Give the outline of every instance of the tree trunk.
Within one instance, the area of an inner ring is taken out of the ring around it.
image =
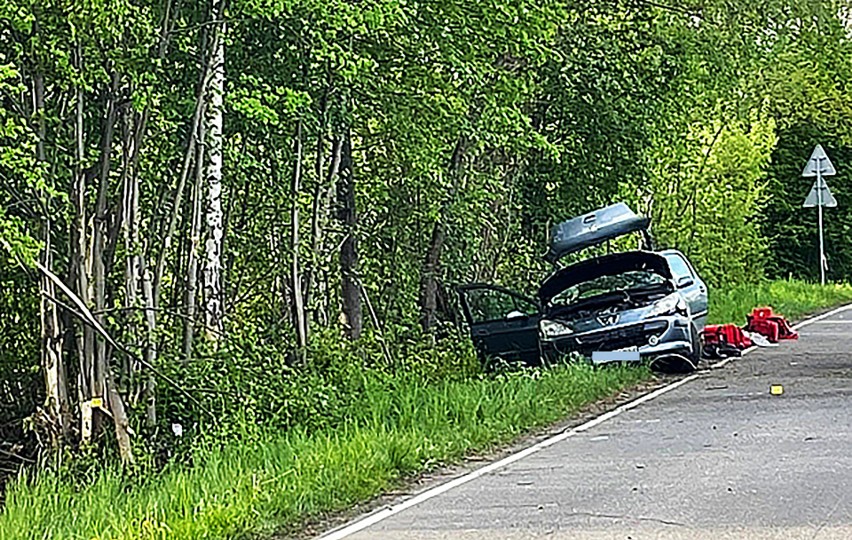
[[[210,70],[210,62],[202,58],[202,66],[193,114],[190,124],[190,133],[175,192],[171,211],[162,231],[163,239],[161,249],[157,257],[155,269],[148,268],[145,256],[140,257],[140,271],[145,307],[146,335],[145,360],[149,367],[155,364],[158,352],[156,341],[156,311],[159,306],[160,290],[165,269],[165,260],[171,246],[171,242],[175,232],[192,161],[199,139],[199,133],[204,110],[207,77]],[[156,425],[156,409],[155,380],[153,374],[148,374],[144,394],[146,405],[146,420],[149,426]],[[160,50],[162,55],[166,41],[161,37]],[[151,253],[150,244],[147,242],[143,253]],[[214,35],[213,48],[218,37]],[[166,32],[164,23],[163,35]]]
[[[145,388],[143,392],[143,398],[146,404],[146,424],[150,427],[156,426],[157,416],[156,410],[155,379],[151,368],[157,358],[158,350],[156,340],[156,319],[155,315],[156,303],[156,297],[154,293],[152,271],[147,266],[145,256],[139,258],[139,271],[142,278],[142,290],[144,299],[146,332],[146,338],[144,350],[144,358],[149,371],[145,383]]]
[[[458,140],[448,167],[448,172],[451,176],[453,183],[449,196],[433,226],[430,242],[422,268],[420,292],[421,327],[425,331],[431,330],[435,323],[438,304],[440,265],[440,258],[445,238],[446,232],[443,215],[446,211],[447,207],[455,197],[462,172],[462,164],[467,143],[466,138],[462,135]]]
[[[160,289],[165,268],[165,259],[170,248],[172,239],[176,230],[178,218],[193,156],[196,149],[196,143],[199,139],[198,135],[202,118],[204,114],[204,107],[206,91],[206,81],[211,67],[209,61],[202,61],[203,66],[196,98],[195,106],[190,126],[190,134],[173,200],[172,209],[163,231],[163,243],[161,251],[158,256],[152,284],[153,289],[154,307],[158,307]],[[213,42],[213,48],[215,49],[218,36],[214,35]]]
[[[126,260],[125,280],[126,302],[127,307],[134,308],[130,313],[136,313],[135,308],[140,305],[145,308],[143,312],[143,320],[145,327],[145,338],[143,346],[143,357],[147,366],[152,366],[156,360],[157,352],[154,337],[156,322],[153,309],[154,305],[151,274],[147,267],[146,258],[149,250],[140,237],[140,197],[139,164],[150,112],[147,107],[139,117],[133,139],[125,200],[126,207],[124,212]],[[140,387],[136,385],[135,393],[139,393],[146,406],[146,424],[152,428],[156,423],[156,412],[154,396],[155,381],[153,373],[144,365],[131,365],[131,376],[137,370],[145,374]],[[140,283],[142,288],[142,299],[138,298]]]
[[[39,282],[40,296],[39,303],[41,338],[41,364],[44,371],[46,389],[45,409],[50,419],[58,428],[60,441],[54,441],[55,446],[67,440],[72,419],[68,397],[66,373],[62,355],[62,338],[57,307],[51,298],[55,298],[55,285],[46,277],[41,277]],[[44,143],[46,135],[46,127],[44,115],[44,81],[42,73],[37,73],[34,78],[35,108],[34,112],[37,119],[38,132],[37,149],[37,159],[40,164],[47,162]],[[52,269],[52,223],[49,200],[44,205],[47,210],[42,233],[44,245],[41,260],[45,268]]]
[[[54,285],[58,286],[75,307],[70,309],[79,319],[85,325],[114,348],[124,354],[130,354],[126,348],[119,345],[109,334],[79,296],[70,288],[61,281],[59,277],[38,261],[36,265],[43,275],[51,281]],[[126,464],[133,464],[132,450],[130,444],[130,430],[123,402],[115,387],[111,371],[107,371],[105,382],[106,402],[112,412],[116,430],[117,439],[122,460]],[[81,402],[81,411],[89,410],[89,417],[92,409],[102,410],[105,402],[103,399]]]
[[[119,86],[119,75],[113,74],[107,105],[107,113],[101,141],[101,154],[98,189],[93,227],[91,252],[93,272],[95,319],[102,328],[106,327],[103,313],[106,307],[106,245],[108,235],[107,226],[107,209],[111,164],[111,158],[117,113],[115,99]],[[126,464],[132,464],[133,459],[130,441],[129,427],[123,400],[117,389],[110,371],[107,344],[103,339],[95,339],[95,391],[92,398],[98,398],[107,403],[113,419],[115,432],[122,460]],[[94,417],[93,430],[97,432],[99,419],[103,416],[99,414]]]
[[[223,130],[224,112],[223,101],[225,89],[225,25],[222,21],[220,27],[214,31],[213,48],[211,56],[211,79],[208,91],[205,123],[207,151],[208,158],[205,173],[207,198],[206,215],[207,232],[205,246],[204,282],[205,316],[205,324],[208,331],[208,338],[215,341],[221,334],[223,329],[223,313],[221,284],[223,231],[222,192],[223,164]],[[225,0],[216,0],[212,9],[212,18],[217,26],[224,18],[224,10]]]
[[[424,261],[421,278],[421,326],[424,331],[428,331],[434,326],[437,309],[437,300],[440,256],[445,238],[445,227],[440,216],[434,223],[428,251]]]
[[[339,219],[343,228],[344,238],[340,250],[341,289],[344,323],[344,331],[349,339],[356,340],[361,336],[363,325],[363,318],[358,274],[359,258],[356,225],[357,227],[356,195],[352,158],[351,138],[348,131],[342,147],[340,180],[338,187]]]
[[[196,160],[196,176],[192,191],[192,196],[191,200],[192,208],[190,239],[188,251],[187,274],[187,284],[185,300],[185,312],[183,342],[183,352],[184,360],[188,362],[191,358],[196,310],[197,280],[198,270],[198,255],[200,251],[201,237],[201,222],[202,190],[204,154],[204,144],[198,144]]]
[[[114,97],[118,86],[118,76],[114,74],[107,105],[107,112],[101,142],[100,170],[95,211],[92,229],[92,245],[90,253],[92,266],[95,315],[101,326],[105,326],[103,312],[105,307],[106,285],[106,276],[104,256],[106,238],[107,200],[109,189],[109,176],[111,165],[111,155],[116,113]],[[106,382],[108,368],[107,345],[103,340],[95,338],[95,353],[93,398],[107,398]],[[93,426],[96,434],[99,415],[96,416]]]
[[[296,331],[297,348],[302,349],[307,346],[308,333],[306,312],[303,300],[303,286],[300,268],[299,205],[299,199],[301,188],[302,166],[302,122],[298,119],[294,140],[294,152],[295,158],[291,190],[292,194],[291,213],[291,267],[290,278],[292,290],[294,326]]]
[[[332,203],[332,196],[335,190],[335,183],[339,172],[342,142],[339,136],[332,139],[331,162],[324,177],[321,168],[317,170],[317,181],[312,208],[311,235],[311,253],[312,257],[304,278],[305,284],[304,299],[306,306],[310,306],[310,295],[322,282],[317,279],[325,255],[324,236],[324,230],[326,222]],[[315,319],[316,323],[325,323],[327,319],[327,308],[319,304],[324,296],[321,289],[317,294],[318,299]],[[318,151],[321,146],[318,142]]]
[[[91,305],[87,240],[87,228],[86,197],[87,175],[83,167],[85,157],[84,136],[84,90],[79,84],[76,89],[74,130],[75,134],[75,160],[74,181],[72,197],[75,215],[73,235],[74,243],[72,261],[76,278],[77,294],[84,304]],[[88,403],[99,391],[95,370],[95,334],[89,326],[84,325],[78,334],[77,343],[79,359],[79,403]],[[83,406],[81,410],[81,440],[84,445],[90,443],[96,427],[96,419],[91,407]],[[82,65],[81,48],[78,42],[74,57],[76,67],[79,71]]]
[[[106,378],[106,392],[109,408],[112,413],[115,427],[119,453],[122,463],[126,465],[134,465],[134,460],[130,438],[131,432],[128,419],[123,401],[116,387],[112,373],[108,372]]]
[[[46,278],[42,277],[39,282],[40,291],[41,363],[44,372],[46,388],[45,411],[58,428],[60,440],[53,442],[55,446],[67,440],[72,419],[68,395],[66,372],[62,355],[63,342],[59,322],[57,307],[51,299],[56,297],[54,285]],[[44,224],[43,233],[44,245],[41,264],[48,268],[52,268],[51,221],[48,217]]]
[[[319,284],[317,277],[322,261],[322,230],[324,215],[328,212],[330,191],[326,184],[333,180],[331,170],[339,166],[339,148],[335,159],[334,140],[332,144],[332,164],[327,174],[324,170],[325,158],[325,142],[328,130],[328,97],[329,89],[327,86],[320,101],[319,126],[316,139],[314,176],[316,181],[313,194],[311,224],[311,255],[304,273],[304,302],[308,310],[313,313],[313,320],[318,324],[326,324],[325,312],[323,308],[314,303],[312,308],[313,293]],[[329,196],[325,195],[328,188]]]
[[[142,131],[146,122],[147,110],[140,115],[132,115],[133,120],[125,129],[123,148],[124,157],[122,177],[123,176],[121,226],[124,243],[125,260],[124,279],[124,306],[128,311],[127,321],[129,334],[134,334],[139,327],[139,316],[135,309],[139,307],[139,295],[138,290],[140,281],[139,266],[140,249],[139,226],[139,181],[137,170],[139,148]],[[138,389],[136,385],[135,372],[140,368],[128,360],[126,375],[133,402],[138,398]]]

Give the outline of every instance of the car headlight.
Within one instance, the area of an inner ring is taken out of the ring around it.
[[[573,330],[571,327],[564,323],[558,321],[548,320],[542,320],[540,323],[540,330],[543,336],[549,338],[557,337],[572,334]]]
[[[653,317],[673,314],[677,312],[683,313],[687,313],[687,306],[681,295],[676,293],[677,294],[672,294],[661,299],[654,304],[646,316],[649,317]]]

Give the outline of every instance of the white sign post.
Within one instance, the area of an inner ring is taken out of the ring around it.
[[[821,284],[825,285],[825,273],[827,266],[824,250],[823,215],[823,207],[837,207],[837,202],[830,191],[823,177],[836,175],[836,171],[821,145],[818,144],[813,151],[811,156],[802,173],[802,177],[816,177],[816,181],[812,189],[806,198],[803,207],[817,207],[818,211],[819,246],[820,276]]]

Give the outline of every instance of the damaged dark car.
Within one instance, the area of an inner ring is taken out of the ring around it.
[[[630,233],[640,233],[645,241],[641,249],[589,258],[558,269],[542,282],[534,299],[497,286],[474,284],[459,287],[461,305],[475,345],[483,360],[490,365],[496,360],[533,366],[555,361],[571,353],[589,357],[596,364],[615,362],[648,362],[652,368],[668,371],[690,371],[697,368],[701,354],[701,335],[706,321],[708,304],[707,287],[685,256],[677,250],[652,251],[649,230],[650,220],[636,215],[622,202],[570,220],[555,227],[546,260],[556,264],[566,256]]]

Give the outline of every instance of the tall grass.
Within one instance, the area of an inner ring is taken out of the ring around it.
[[[845,284],[832,284],[824,286],[797,280],[779,280],[756,284],[736,286],[727,289],[710,291],[710,299],[709,318],[710,324],[734,323],[740,325],[745,324],[745,317],[755,306],[771,306],[775,311],[784,315],[791,320],[796,320],[825,308],[852,301],[852,286]]]
[[[392,378],[375,374],[365,374],[363,409],[336,429],[312,434],[298,428],[246,446],[234,440],[219,447],[200,452],[193,467],[174,465],[146,482],[130,480],[115,471],[105,470],[90,485],[80,488],[55,473],[43,472],[36,477],[19,479],[8,491],[5,510],[0,516],[0,538],[7,540],[32,539],[163,539],[236,538],[294,525],[325,512],[342,509],[386,490],[405,476],[509,440],[531,427],[544,425],[647,376],[645,369],[633,368],[595,370],[587,366],[574,365],[543,371],[424,385],[415,377]]]

